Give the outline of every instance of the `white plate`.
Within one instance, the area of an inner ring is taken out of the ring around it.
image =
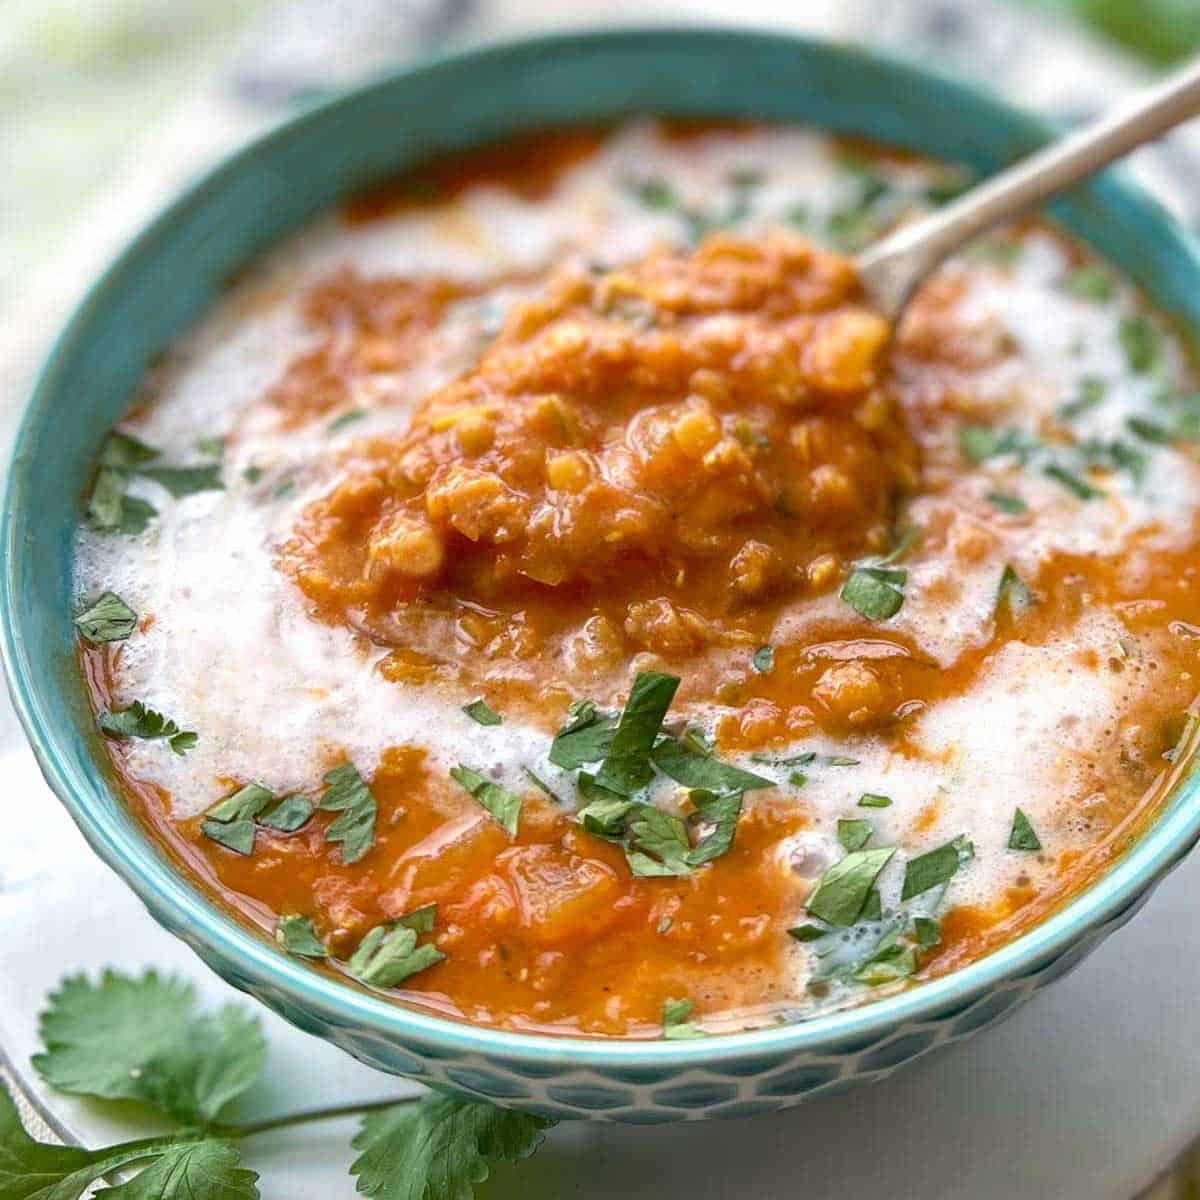
[[[1078,971],[1038,996],[1006,1024],[882,1082],[836,1098],[754,1120],[647,1128],[588,1125],[556,1129],[538,1156],[516,1170],[499,1171],[488,1197],[650,1200],[744,1197],[760,1200],[850,1200],[881,1195],[928,1200],[1128,1200],[1180,1153],[1200,1127],[1196,1049],[1200,1036],[1200,927],[1192,900],[1200,877],[1200,859],[1194,856],[1163,885],[1137,918],[1103,945]],[[36,1016],[46,994],[66,974],[113,965],[133,972],[150,965],[180,971],[214,1001],[233,995],[182,944],[160,930],[125,886],[98,862],[39,777],[31,754],[22,748],[0,757],[6,804],[0,848],[0,1042],[48,1111],[82,1142],[92,1146],[142,1133],[98,1106],[55,1095],[32,1080],[27,1061],[37,1047]],[[400,1095],[413,1088],[361,1066],[337,1050],[264,1013],[270,1047],[267,1084],[252,1092],[246,1110],[264,1116],[291,1109]],[[282,1132],[247,1145],[247,1164],[262,1172],[266,1200],[350,1200],[356,1194],[348,1170],[353,1121]]]

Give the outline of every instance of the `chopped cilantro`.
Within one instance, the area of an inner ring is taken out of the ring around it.
[[[221,465],[216,463],[199,466],[167,466],[142,468],[137,472],[141,477],[149,479],[163,487],[175,498],[180,498],[204,491],[223,490],[224,485],[221,479]]]
[[[1104,400],[1107,390],[1107,385],[1104,380],[1091,376],[1081,378],[1077,397],[1063,404],[1059,410],[1060,417],[1067,420],[1073,420],[1100,404]]]
[[[106,438],[100,451],[99,460],[102,467],[128,471],[135,469],[159,456],[159,450],[132,436],[113,430]]]
[[[255,821],[259,815],[274,799],[271,792],[257,784],[252,783],[244,786],[209,809],[201,825],[201,832],[210,839],[241,855],[250,855],[254,847],[256,826]]]
[[[919,945],[925,949],[931,948],[939,944],[941,940],[940,924],[937,920],[924,916],[918,916],[913,918],[913,931]]]
[[[1028,435],[1017,429],[998,430],[990,426],[970,425],[960,428],[958,435],[959,447],[964,457],[970,462],[977,465],[995,457],[1012,454],[1023,462],[1035,447],[1036,443]]]
[[[1141,439],[1148,442],[1158,444],[1169,444],[1175,440],[1175,436],[1171,430],[1164,426],[1148,419],[1137,417],[1129,417],[1126,423],[1128,428]]]
[[[138,616],[115,592],[107,591],[74,619],[74,623],[85,640],[95,645],[116,641],[126,640],[137,628]]]
[[[774,649],[769,645],[763,645],[756,650],[752,658],[752,667],[758,673],[763,674],[768,673],[774,668]]]
[[[97,716],[98,725],[105,734],[121,740],[131,737],[146,740],[164,739],[176,754],[182,755],[194,747],[198,739],[195,732],[181,730],[175,721],[135,700],[126,710],[103,710]]]
[[[663,1004],[662,1021],[664,1038],[676,1040],[700,1038],[706,1036],[700,1027],[690,1021],[694,1008],[694,1003],[689,999],[666,999]]]
[[[701,822],[712,826],[711,832],[707,833],[686,856],[687,863],[693,867],[698,867],[726,853],[732,845],[742,807],[742,797],[740,793],[729,795],[718,795],[702,789],[692,791],[690,796],[698,818]]]
[[[895,848],[880,848],[871,850],[858,850],[849,853],[826,871],[806,903],[807,911],[835,927],[849,927],[858,919],[876,879],[895,853]]]
[[[323,779],[326,789],[317,806],[323,811],[335,811],[341,814],[325,830],[325,841],[341,843],[344,863],[351,864],[362,858],[373,845],[377,806],[375,797],[352,764],[347,762],[327,773]]]
[[[521,768],[524,775],[542,792],[552,801],[561,805],[563,800],[534,772],[529,768],[524,766]]]
[[[873,828],[870,822],[864,819],[843,819],[838,819],[837,828],[837,837],[839,842],[846,851],[853,851],[860,850],[870,839],[873,833]]]
[[[794,939],[802,943],[808,943],[819,939],[827,934],[828,930],[812,923],[807,923],[800,926],[789,928],[787,932]]]
[[[301,957],[314,958],[326,958],[328,953],[310,918],[299,915],[281,915],[277,921],[274,933],[276,942],[286,951]]]
[[[502,718],[481,697],[463,706],[462,710],[466,715],[479,724],[485,726],[497,726],[502,724]]]
[[[1063,281],[1063,290],[1076,298],[1096,303],[1106,303],[1115,297],[1115,286],[1112,276],[1103,268],[1093,263],[1070,272]]]
[[[1130,369],[1139,374],[1149,373],[1156,365],[1159,357],[1160,341],[1157,329],[1144,317],[1137,315],[1128,315],[1121,318],[1118,324],[1118,339]]]
[[[224,455],[224,438],[215,436],[197,438],[195,444],[197,452],[208,457],[219,459]]]
[[[293,833],[303,827],[311,818],[315,810],[315,806],[309,798],[301,795],[294,794],[283,797],[272,807],[258,817],[259,824],[281,833]]]
[[[932,888],[948,882],[959,869],[972,859],[974,853],[972,844],[965,836],[960,835],[942,846],[910,860],[907,864],[901,895],[902,902],[924,893]]]
[[[1042,847],[1041,843],[1028,818],[1021,808],[1017,807],[1015,811],[1008,846],[1010,850],[1027,851],[1039,851]]]
[[[243,477],[246,482],[252,485],[258,484],[264,475],[263,469],[251,463],[243,472]]]
[[[666,877],[688,875],[693,868],[689,858],[691,847],[686,826],[680,819],[649,804],[639,804],[629,815],[626,821],[628,838],[624,847],[627,862],[633,874],[640,877]]]
[[[1017,515],[1027,511],[1028,505],[1024,500],[1017,496],[993,491],[986,495],[987,501],[999,511],[1009,515]]]
[[[346,964],[346,969],[353,977],[370,986],[380,988],[394,987],[411,976],[444,960],[445,955],[430,943],[418,945],[418,931],[398,921],[377,926],[366,935]]]
[[[641,672],[635,679],[630,694],[596,778],[601,786],[620,794],[631,795],[649,783],[653,776],[650,754],[664,718],[680,682],[677,677],[656,672]]]
[[[328,423],[326,431],[331,434],[336,433],[365,418],[367,414],[365,410],[360,408],[356,408],[343,413]]]
[[[857,806],[867,808],[883,808],[890,807],[892,803],[891,799],[885,795],[869,793],[863,793],[857,801]]]
[[[841,598],[863,617],[871,621],[881,621],[893,617],[902,607],[904,599],[903,587],[907,578],[907,569],[859,565],[854,568],[844,584],[840,594]]]
[[[720,793],[733,793],[775,786],[773,781],[724,763],[708,754],[696,751],[686,742],[665,738],[652,749],[651,759],[655,766],[670,778],[687,787],[705,789]]]
[[[506,830],[514,838],[518,831],[522,798],[488,779],[474,769],[461,764],[450,771],[451,777],[476,799]]]
[[[591,700],[582,699],[575,702],[569,708],[566,722],[555,736],[548,756],[550,763],[568,770],[573,770],[588,764],[601,761],[607,753],[613,738],[617,722],[616,714],[602,713]]]

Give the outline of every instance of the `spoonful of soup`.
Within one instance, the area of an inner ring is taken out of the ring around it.
[[[856,264],[864,290],[879,313],[895,322],[918,286],[949,256],[983,232],[1054,197],[1119,158],[1200,113],[1200,62],[1199,58],[1155,86],[1137,94],[1106,117],[1059,140],[983,182],[940,210],[901,228],[860,254]]]

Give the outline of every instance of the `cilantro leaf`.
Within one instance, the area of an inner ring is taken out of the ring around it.
[[[762,674],[770,672],[774,666],[774,649],[769,645],[763,645],[756,650],[752,658],[752,666],[755,672]]]
[[[154,517],[158,515],[158,511],[153,505],[141,498],[125,495],[122,499],[120,514],[115,527],[117,533],[134,536],[144,532]]]
[[[813,915],[833,926],[848,927],[858,919],[876,879],[896,852],[894,847],[853,851],[827,869],[806,902],[806,909]]]
[[[76,617],[74,623],[85,640],[94,645],[110,642],[126,640],[137,628],[138,620],[137,614],[114,592],[107,591]]]
[[[1096,303],[1106,303],[1115,297],[1115,284],[1110,274],[1103,268],[1094,264],[1088,264],[1069,273],[1063,281],[1063,290],[1075,298]]]
[[[147,740],[164,739],[175,753],[183,755],[197,743],[197,733],[181,730],[175,721],[135,700],[126,710],[103,710],[97,716],[97,723],[104,733],[119,740],[123,740],[131,737]]]
[[[103,467],[98,474],[89,499],[87,514],[89,523],[95,528],[133,535],[143,532],[153,517],[157,515],[157,510],[145,500],[127,495],[128,477],[124,471]]]
[[[627,821],[628,841],[625,847],[626,858],[633,875],[641,877],[663,877],[688,875],[693,868],[689,860],[691,846],[686,827],[680,819],[649,804],[639,804]]]
[[[163,487],[176,499],[204,491],[223,490],[224,485],[221,479],[221,467],[220,462],[198,466],[166,466],[142,468],[137,472],[141,477],[149,479]]]
[[[1118,339],[1130,369],[1136,373],[1143,374],[1150,372],[1158,362],[1160,347],[1160,341],[1157,329],[1144,317],[1136,315],[1129,315],[1121,318],[1118,324]]]
[[[961,428],[958,433],[959,448],[964,458],[973,464],[978,465],[992,458],[1012,454],[1024,461],[1035,445],[1027,435],[1018,429],[998,429],[983,425],[969,425]]]
[[[678,677],[655,672],[641,672],[636,677],[606,755],[596,776],[597,782],[607,789],[625,795],[631,795],[649,783],[654,775],[649,756],[680,681]]]
[[[620,839],[624,834],[626,820],[632,812],[641,807],[641,802],[597,788],[594,793],[585,792],[585,796],[589,796],[589,802],[577,811],[576,818],[586,831],[596,836],[614,840]],[[580,775],[581,790],[584,790],[585,774]],[[587,781],[591,783],[591,776],[586,776]]]
[[[485,726],[497,726],[502,724],[502,717],[491,708],[481,697],[463,706],[462,710],[466,715],[479,724]]]
[[[302,795],[293,794],[282,798],[273,806],[258,817],[259,824],[282,833],[293,833],[303,827],[311,818],[316,808],[310,799]]]
[[[335,433],[365,418],[368,414],[364,409],[356,408],[349,410],[330,421],[326,428],[327,433]]]
[[[446,956],[432,944],[417,945],[418,932],[404,924],[400,920],[375,927],[367,934],[346,964],[350,974],[367,985],[379,988],[391,988],[413,975],[442,961]]]
[[[655,766],[672,779],[686,787],[728,794],[776,786],[773,781],[719,761],[710,755],[697,751],[690,744],[666,737],[654,747],[650,756]]]
[[[451,777],[480,803],[506,830],[513,837],[517,836],[522,798],[485,777],[476,770],[461,764],[450,771]]]
[[[276,942],[286,951],[301,957],[316,958],[324,958],[328,956],[328,951],[319,936],[311,919],[300,915],[292,914],[280,916],[277,920],[274,935]]]
[[[919,945],[924,949],[928,949],[939,944],[941,940],[941,931],[939,921],[923,916],[916,916],[913,921],[913,929]]]
[[[159,450],[132,436],[114,430],[110,432],[101,448],[99,460],[102,467],[120,470],[131,470],[155,459],[159,456]]]
[[[1018,515],[1028,511],[1028,505],[1024,500],[1015,495],[993,491],[988,493],[985,498],[998,511],[1008,515]]]
[[[1099,405],[1105,398],[1109,386],[1103,379],[1093,376],[1086,376],[1080,379],[1078,395],[1060,407],[1059,414],[1063,419],[1073,420]]]
[[[330,824],[325,833],[325,841],[342,843],[343,862],[350,864],[356,862],[366,854],[373,844],[377,807],[375,797],[352,764],[346,763],[327,773],[323,778],[326,788],[318,806],[323,811],[336,811],[342,814]]]
[[[201,826],[201,832],[210,839],[242,855],[249,855],[253,852],[255,836],[255,819],[273,800],[272,794],[266,789],[257,784],[248,784],[210,808]]]
[[[907,579],[907,570],[903,568],[889,568],[865,565],[859,565],[854,568],[848,577],[840,593],[841,599],[867,620],[878,621],[889,619],[899,611],[904,601],[903,587]]]
[[[402,925],[419,933],[432,933],[435,923],[437,906],[436,902],[431,902],[397,918],[395,923]]]
[[[1006,565],[1002,573],[997,593],[993,616],[997,616],[1006,611],[1010,618],[1015,619],[1023,615],[1035,602],[1032,591],[1020,578],[1011,565]]]
[[[932,888],[948,882],[960,868],[970,861],[974,854],[973,845],[964,835],[959,836],[935,849],[912,859],[907,863],[901,896],[902,902],[924,893]]]
[[[14,1102],[4,1085],[0,1082],[0,1195],[7,1200],[78,1200],[101,1178],[126,1165],[145,1160],[158,1152],[158,1147],[141,1142],[114,1146],[93,1151],[80,1147],[36,1142],[24,1129]],[[163,1145],[168,1147],[174,1138],[163,1138]]]
[[[857,807],[874,808],[883,808],[890,807],[892,803],[891,799],[885,795],[868,793],[863,793],[857,802]]]
[[[198,1015],[195,990],[184,981],[149,971],[138,979],[109,969],[94,984],[81,975],[64,980],[40,1019],[40,1035],[46,1050],[32,1059],[37,1072],[53,1087],[71,1094],[138,1101],[192,1125],[214,1121],[228,1103],[245,1091],[261,1074],[266,1050],[257,1018],[232,1005]]]
[[[871,922],[882,920],[882,898],[878,887],[872,887],[868,895],[858,919],[862,921]]]
[[[195,439],[195,448],[201,454],[214,459],[219,459],[223,457],[225,447],[224,438],[217,436],[206,436]]]
[[[548,757],[551,763],[568,770],[573,770],[588,764],[601,761],[607,753],[615,731],[617,715],[600,712],[592,701],[584,699],[574,702],[569,708],[566,722],[555,736]]]
[[[240,1167],[240,1151],[230,1142],[207,1139],[183,1142],[163,1148],[156,1160],[129,1182],[97,1192],[95,1196],[112,1200],[258,1200],[257,1173]]]
[[[701,822],[712,825],[712,830],[704,836],[686,856],[687,864],[698,867],[726,853],[732,846],[742,806],[742,796],[740,792],[732,795],[718,795],[706,790],[696,790],[691,793],[691,799],[695,807],[697,816]]]
[[[563,801],[546,782],[532,770],[528,767],[522,766],[522,772],[548,799],[557,804],[562,805]]]
[[[688,1040],[707,1036],[701,1027],[690,1021],[694,1008],[694,1002],[689,999],[666,999],[663,1004],[662,1016],[663,1038],[670,1040]]]
[[[1009,849],[1021,851],[1038,851],[1042,849],[1042,845],[1028,818],[1021,808],[1016,807],[1008,845]]]
[[[1105,494],[1102,490],[1095,487],[1084,479],[1061,465],[1052,463],[1044,467],[1044,474],[1053,479],[1081,500],[1087,500],[1101,497]]]
[[[839,819],[837,825],[837,837],[839,842],[846,851],[853,851],[860,850],[871,837],[874,831],[870,822],[864,819]]]
[[[515,1163],[531,1155],[540,1145],[543,1132],[555,1122],[517,1111],[432,1092],[415,1103],[403,1103],[366,1116],[352,1145],[359,1153],[351,1167],[360,1194],[382,1200],[472,1200],[475,1185],[488,1179],[490,1167],[501,1162]]]
[[[829,931],[823,927],[810,923],[787,929],[788,934],[797,941],[804,943],[815,941],[825,936]]]
[[[894,943],[876,951],[874,955],[855,969],[850,976],[853,980],[868,986],[879,986],[909,977],[914,973],[917,967],[917,956],[915,948]]]

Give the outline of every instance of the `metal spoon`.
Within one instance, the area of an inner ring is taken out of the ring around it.
[[[1098,121],[1055,142],[982,183],[939,210],[901,228],[860,254],[856,264],[863,287],[876,310],[894,323],[917,287],[949,256],[978,235],[1060,193],[1129,152],[1200,113],[1200,57],[1160,83],[1141,92]]]

